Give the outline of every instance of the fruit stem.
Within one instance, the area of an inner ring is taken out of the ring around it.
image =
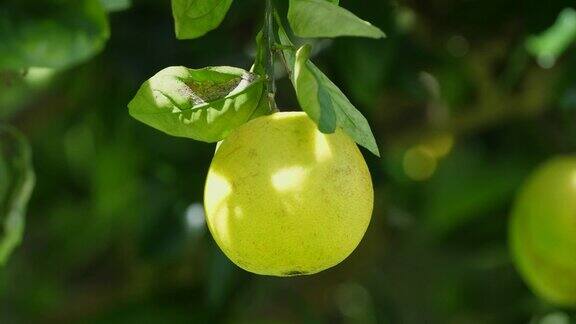
[[[265,19],[264,34],[266,50],[266,66],[267,84],[266,88],[269,105],[271,112],[277,112],[278,110],[275,100],[276,89],[275,78],[275,52],[274,45],[275,47],[274,24],[274,10],[273,0],[266,0]]]

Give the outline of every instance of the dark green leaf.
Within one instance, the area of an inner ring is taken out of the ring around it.
[[[301,37],[328,37],[351,36],[375,38],[381,38],[386,36],[381,30],[367,22],[359,18],[349,11],[340,7],[334,2],[323,0],[290,0],[289,6],[288,17],[289,22],[295,34]]]
[[[17,131],[11,127],[0,125],[0,264],[4,264],[16,246],[20,244],[24,230],[26,207],[34,186],[35,179],[32,167],[30,147],[24,137]]]
[[[20,2],[13,0],[0,5],[0,69],[21,69],[29,67],[36,67],[65,68],[86,61],[102,50],[109,37],[109,26],[105,10],[99,0],[83,0],[62,2],[50,1],[45,0],[32,3],[27,1]]]
[[[215,142],[224,138],[229,132],[252,118],[262,115],[267,112],[260,103],[263,91],[262,79],[258,76],[242,69],[230,67],[212,67],[200,69],[190,69],[183,67],[170,67],[161,71],[144,83],[134,98],[129,104],[130,114],[139,121],[174,136],[185,137],[207,142]]]
[[[217,28],[221,23],[225,17],[232,3],[232,0],[172,0],[172,8],[175,24],[176,36],[180,39],[192,39],[200,37],[204,35],[208,32]]]

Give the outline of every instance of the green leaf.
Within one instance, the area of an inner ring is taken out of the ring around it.
[[[100,1],[106,10],[106,11],[111,12],[115,12],[125,10],[131,7],[132,1],[130,0],[100,0]]]
[[[266,74],[265,67],[266,46],[265,45],[264,38],[263,40],[264,34],[262,30],[257,34],[256,38],[256,52],[255,61],[250,71],[259,75],[263,76]]]
[[[306,44],[295,53],[288,49],[282,51],[290,72],[299,103],[304,111],[317,123],[320,131],[329,133],[334,131],[336,127],[341,127],[355,142],[371,151],[375,155],[380,156],[378,147],[367,120],[350,102],[338,87],[309,60],[310,48]],[[279,39],[282,45],[293,46],[284,29],[279,27]]]
[[[316,73],[313,67],[309,66],[310,62],[309,60],[311,46],[305,45],[297,51],[294,72],[294,82],[298,100],[302,108],[318,125],[319,130],[324,133],[333,133],[336,129],[337,123],[337,119],[334,105],[331,99],[331,95],[326,86],[323,86],[322,77]]]
[[[109,26],[105,10],[99,0],[57,1],[44,0],[36,2],[12,0],[0,5],[0,69],[22,69],[30,67],[45,67],[61,69],[86,61],[101,51],[109,37]]]
[[[366,119],[351,103],[348,99],[334,83],[312,63],[306,58],[307,54],[299,49],[296,56],[296,66],[294,70],[294,75],[295,85],[299,102],[302,107],[319,126],[319,130],[328,132],[334,131],[336,122],[350,136],[360,145],[366,148],[379,157],[379,150],[369,125]]]
[[[280,44],[287,47],[289,49],[283,49],[282,54],[286,63],[288,69],[288,73],[289,73],[293,82],[293,71],[295,63],[295,52],[291,48],[295,47],[290,38],[285,29],[281,26],[279,26],[278,31],[278,37]]]
[[[549,29],[538,35],[531,36],[526,42],[526,46],[529,52],[537,58],[541,66],[546,67],[552,67],[556,61],[564,52],[572,44],[576,41],[576,10],[569,8],[565,8],[559,15],[557,20]]]
[[[381,38],[386,36],[381,30],[367,22],[359,18],[349,11],[330,1],[322,0],[290,0],[289,5],[288,20],[292,29],[297,36],[313,38],[318,37],[330,37],[351,36],[375,38]]]
[[[175,22],[175,28],[177,39],[192,39],[200,37],[204,35],[208,32],[217,28],[221,23],[225,17],[232,3],[232,0],[172,0],[172,9]]]
[[[173,136],[184,137],[207,142],[216,142],[227,136],[230,131],[251,119],[268,113],[261,104],[263,89],[263,79],[257,75],[239,68],[229,67],[211,67],[199,69],[189,69],[181,66],[167,68],[161,71],[144,83],[128,106],[131,115],[138,120],[146,124]]]
[[[4,264],[14,249],[20,244],[24,231],[26,207],[32,192],[34,186],[35,178],[32,167],[30,147],[24,137],[18,131],[11,127],[0,125],[0,265]]]

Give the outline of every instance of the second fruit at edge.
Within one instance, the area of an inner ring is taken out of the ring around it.
[[[527,283],[536,294],[550,303],[562,306],[576,307],[576,157],[557,157],[546,163],[534,172],[524,185],[514,205],[510,228],[510,242],[512,255],[519,271]]]

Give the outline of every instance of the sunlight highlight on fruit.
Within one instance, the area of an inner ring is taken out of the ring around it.
[[[272,180],[274,188],[280,191],[284,191],[297,189],[301,185],[306,175],[306,171],[303,167],[298,166],[282,169],[277,172],[272,176]]]
[[[319,132],[315,134],[315,152],[316,158],[318,162],[322,162],[331,158],[332,156],[332,152],[330,148],[330,146],[327,139],[325,135]]]
[[[216,173],[212,173],[211,177],[211,185],[214,191],[218,192],[220,194],[213,196],[209,197],[205,197],[205,203],[207,204],[219,206],[227,197],[232,191],[232,187],[229,181],[224,177]]]

